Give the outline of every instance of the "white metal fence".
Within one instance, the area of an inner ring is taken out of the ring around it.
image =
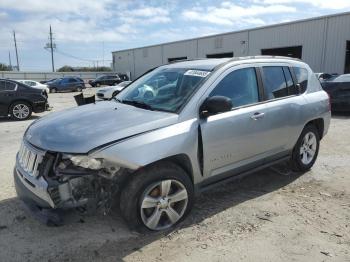
[[[0,71],[0,78],[6,78],[16,80],[32,80],[37,81],[48,80],[54,78],[58,78],[68,76],[74,76],[79,77],[86,81],[90,79],[94,79],[98,76],[108,74],[115,74],[112,72],[25,72],[5,71]]]

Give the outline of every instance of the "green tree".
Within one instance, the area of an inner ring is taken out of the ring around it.
[[[9,66],[5,64],[1,63],[0,64],[0,71],[12,71],[12,68]]]
[[[59,72],[74,72],[74,71],[73,67],[65,65],[65,66],[62,67],[57,70]]]
[[[112,71],[110,67],[73,67],[66,65],[56,70],[59,72],[108,72]]]

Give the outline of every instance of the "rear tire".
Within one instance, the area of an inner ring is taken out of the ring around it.
[[[312,124],[310,124],[305,127],[300,136],[293,150],[291,161],[291,167],[293,171],[300,172],[304,172],[310,169],[314,164],[317,158],[319,150],[320,139],[319,134],[317,128]]]
[[[131,179],[121,193],[120,200],[120,208],[122,216],[129,227],[140,232],[160,231],[172,228],[184,219],[192,208],[194,200],[194,190],[192,181],[184,170],[171,162],[165,162],[148,167],[136,172],[135,176]]]
[[[19,101],[14,103],[10,106],[10,111],[11,119],[19,121],[22,121],[27,119],[31,116],[32,112],[32,109],[30,105],[26,102]]]

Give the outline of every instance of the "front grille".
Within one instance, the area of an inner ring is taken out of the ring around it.
[[[36,149],[24,142],[22,142],[20,149],[18,153],[18,158],[19,164],[23,169],[25,172],[31,176],[37,177],[39,175],[39,171],[38,168],[40,163],[42,162],[45,152]]]

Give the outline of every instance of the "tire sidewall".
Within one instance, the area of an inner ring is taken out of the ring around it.
[[[194,202],[194,190],[192,181],[183,169],[171,163],[169,164],[150,168],[137,172],[136,176],[127,184],[128,190],[121,192],[120,207],[123,216],[129,227],[143,233],[156,232],[161,232],[159,231],[154,231],[145,226],[142,220],[140,211],[142,202],[146,189],[151,185],[160,181],[170,179],[176,180],[182,183],[186,188],[188,196],[188,201],[186,209],[182,217],[176,223],[166,230],[170,230],[183,220],[192,209]]]
[[[302,132],[297,142],[293,151],[293,155],[292,160],[293,170],[303,172],[309,170],[314,164],[317,159],[320,145],[320,139],[319,134],[317,129],[314,125],[310,124],[305,127]],[[305,165],[301,160],[300,155],[300,148],[303,142],[305,135],[310,132],[311,132],[315,135],[316,139],[317,146],[315,154],[312,160],[309,164]]]

